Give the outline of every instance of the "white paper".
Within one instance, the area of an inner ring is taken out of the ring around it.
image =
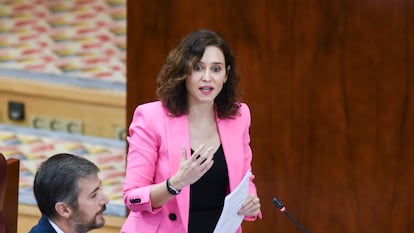
[[[248,195],[249,179],[251,175],[251,171],[248,171],[240,183],[230,194],[225,197],[224,206],[222,212],[215,229],[213,233],[234,233],[240,226],[244,218],[244,215],[239,215],[238,212],[241,208],[244,202]]]

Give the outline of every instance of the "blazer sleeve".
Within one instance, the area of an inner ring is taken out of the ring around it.
[[[154,113],[149,105],[141,105],[136,108],[133,117],[133,119],[129,127],[129,136],[127,137],[128,147],[126,172],[123,191],[125,204],[132,212],[147,211],[156,213],[158,209],[152,209],[150,194],[151,189],[154,183],[154,179],[158,154],[158,148],[159,140],[155,126],[152,114]]]

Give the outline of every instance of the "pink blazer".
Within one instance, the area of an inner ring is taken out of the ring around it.
[[[155,209],[151,208],[150,191],[153,184],[164,181],[171,176],[178,170],[181,159],[181,146],[185,146],[187,150],[187,155],[190,156],[190,143],[188,121],[187,115],[176,117],[170,116],[168,110],[163,107],[161,101],[157,101],[137,106],[129,130],[129,137],[127,138],[129,145],[127,163],[127,168],[124,186],[124,201],[130,212],[120,232],[129,233],[187,233],[189,213],[189,187],[183,188],[180,194],[173,198],[162,207]],[[246,104],[241,104],[240,115],[233,119],[216,119],[222,145],[228,168],[230,192],[237,186],[247,171],[251,169],[252,152],[249,145],[250,141],[249,131],[250,123],[250,110]],[[255,177],[252,175],[250,180],[249,193],[256,194],[256,188],[252,181]],[[253,220],[256,218],[244,218],[248,220]],[[237,232],[242,232],[240,227]]]

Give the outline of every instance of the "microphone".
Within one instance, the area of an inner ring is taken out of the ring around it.
[[[282,202],[275,197],[273,198],[273,202],[279,210],[287,216],[291,222],[295,225],[301,230],[306,233],[311,233],[311,232],[297,222],[288,212],[286,208]]]

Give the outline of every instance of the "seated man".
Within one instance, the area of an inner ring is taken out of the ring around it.
[[[70,154],[56,154],[46,160],[41,165],[35,176],[33,189],[37,203],[42,215],[37,225],[33,227],[29,233],[83,233],[94,229],[103,227],[105,222],[103,213],[106,209],[106,205],[109,201],[108,197],[104,194],[101,185],[101,181],[98,176],[99,168],[92,162],[84,158]]]

